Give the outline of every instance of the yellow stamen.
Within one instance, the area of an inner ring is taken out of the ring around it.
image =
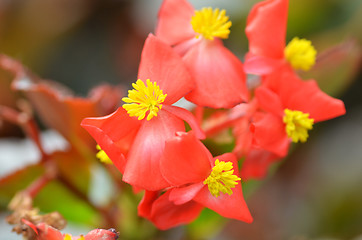
[[[64,236],[64,240],[72,240],[72,238],[69,234],[65,234]],[[76,240],[85,240],[84,236],[82,235]]]
[[[306,142],[307,139],[309,135],[308,134],[308,130],[311,130],[313,127],[314,119],[310,118],[308,113],[304,113],[300,111],[293,111],[285,108],[284,112],[285,114],[283,118],[283,122],[286,124],[285,128],[287,135],[291,138],[293,142],[297,143],[298,141],[305,142]]]
[[[233,174],[234,171],[233,168],[232,162],[228,162],[220,161],[217,159],[211,173],[205,180],[203,183],[208,185],[208,188],[210,192],[213,196],[218,197],[220,194],[220,192],[230,195],[234,192],[230,189],[233,188],[239,183],[236,182],[242,179]]]
[[[131,117],[135,116],[138,117],[138,120],[143,120],[145,117],[148,111],[147,120],[151,120],[155,116],[157,116],[158,111],[162,108],[162,104],[166,98],[167,94],[163,94],[156,82],[152,83],[149,78],[146,81],[147,86],[143,83],[140,79],[131,85],[135,88],[128,91],[128,96],[121,99],[128,104],[123,104],[123,107]]]
[[[64,240],[72,240],[72,238],[69,234],[65,234],[64,236]]]
[[[287,60],[292,66],[295,70],[301,69],[305,71],[307,71],[315,64],[317,51],[315,49],[311,43],[311,41],[304,39],[300,39],[296,37],[292,39],[292,40],[286,47],[284,51],[284,55]]]
[[[204,8],[199,11],[195,11],[195,15],[192,17],[191,22],[193,29],[197,33],[196,38],[197,38],[201,35],[206,39],[213,40],[215,36],[224,39],[228,38],[230,32],[229,28],[230,28],[232,24],[228,16],[225,16],[226,11],[217,9],[213,10],[210,6],[209,8]]]
[[[96,145],[96,149],[100,151],[96,154],[96,157],[102,162],[106,164],[113,164],[113,163],[108,156],[101,148],[99,145]]]

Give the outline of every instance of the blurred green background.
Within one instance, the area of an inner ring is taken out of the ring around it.
[[[311,72],[301,74],[305,79],[314,78],[318,81],[321,88],[329,94],[344,100],[347,108],[347,114],[340,118],[316,125],[308,142],[295,148],[286,161],[273,169],[268,178],[262,181],[252,181],[245,184],[244,189],[248,204],[255,220],[251,225],[235,221],[223,221],[215,214],[205,211],[199,220],[187,227],[182,227],[157,235],[157,239],[184,239],[191,235],[195,240],[204,238],[256,240],[261,239],[290,239],[294,240],[317,239],[362,239],[362,81],[361,65],[362,27],[362,0],[290,0],[287,41],[296,36],[311,39],[319,53],[318,62]],[[84,96],[93,87],[103,82],[117,84],[122,83],[127,87],[136,80],[138,66],[143,43],[149,32],[153,32],[157,19],[157,14],[161,0],[0,0],[0,52],[17,59],[42,78],[58,81],[69,87],[79,96]],[[230,38],[224,42],[231,50],[241,58],[247,51],[248,45],[244,30],[247,15],[255,1],[247,0],[221,0],[197,1],[191,2],[196,9],[206,6],[212,6],[226,9],[233,23]],[[4,88],[0,78],[0,104],[11,105],[11,94]],[[74,222],[82,222],[86,218],[89,224],[95,224],[87,214],[95,215],[83,206],[79,208],[86,217],[72,217]],[[42,211],[52,211],[46,203],[38,202],[43,205]],[[3,136],[11,136],[17,133],[4,131]],[[0,168],[7,163],[0,159]],[[189,235],[182,234],[186,228]],[[7,204],[2,203],[2,209]]]

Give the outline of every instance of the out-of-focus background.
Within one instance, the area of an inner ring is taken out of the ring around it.
[[[362,22],[362,0],[290,0],[287,41],[296,36],[311,39],[319,54],[318,62],[312,71],[301,74],[304,79],[315,78],[324,92],[345,101],[347,112],[345,116],[316,125],[308,142],[297,146],[279,167],[275,167],[265,180],[248,182],[244,188],[248,204],[255,220],[251,225],[235,221],[222,222],[218,225],[210,221],[213,231],[199,229],[197,223],[187,226],[196,237],[201,235],[216,239],[289,239],[296,240],[319,239],[362,239],[362,74],[361,70]],[[138,66],[143,43],[148,34],[154,30],[161,0],[0,0],[0,52],[17,59],[40,77],[61,82],[80,96],[85,96],[91,88],[101,83],[124,84],[127,89],[136,79]],[[37,154],[32,145],[21,139],[21,130],[4,123],[0,128],[0,178],[21,166],[35,161],[31,154]],[[232,51],[242,59],[247,50],[248,44],[244,32],[246,17],[251,8],[257,1],[247,0],[242,1],[222,0],[191,1],[196,9],[207,6],[225,8],[233,23],[230,38],[224,42]],[[0,105],[14,106],[16,94],[9,89],[8,77],[4,73],[0,73]],[[10,227],[4,223],[6,202],[0,200],[0,239],[20,239],[21,237],[10,233]],[[43,135],[50,148],[61,148],[65,146],[64,140],[51,136],[57,134],[48,132]],[[181,239],[185,237],[176,229],[164,234],[165,239]],[[93,227],[85,226],[79,229],[79,224],[73,222],[69,231],[84,232]],[[18,145],[17,149],[12,147],[14,140]],[[197,221],[209,221],[204,216]]]

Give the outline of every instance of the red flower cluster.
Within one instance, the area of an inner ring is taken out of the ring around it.
[[[69,234],[63,234],[58,230],[49,225],[42,223],[35,225],[33,223],[23,219],[23,223],[29,226],[35,232],[37,240],[95,240],[99,239],[108,240],[117,240],[118,236],[117,232],[113,229],[106,230],[104,229],[96,229],[91,231],[85,235],[81,235],[76,237]]]
[[[249,16],[246,29],[250,47],[246,57],[245,68],[237,57],[224,47],[221,39],[227,38],[230,32],[231,23],[224,10],[204,8],[196,12],[186,0],[164,0],[160,10],[155,36],[150,34],[146,40],[142,54],[137,81],[124,99],[125,103],[114,113],[105,117],[84,119],[82,125],[93,137],[101,148],[123,175],[123,180],[137,189],[145,189],[145,195],[139,206],[139,215],[148,219],[162,230],[193,221],[204,207],[210,208],[225,217],[251,222],[252,218],[242,194],[240,178],[260,177],[264,176],[270,163],[286,155],[291,142],[305,142],[314,123],[342,115],[345,111],[343,102],[328,96],[320,90],[314,80],[302,81],[293,69],[308,70],[315,62],[316,52],[308,40],[295,38],[285,47],[285,40],[288,0],[267,0],[255,5]],[[200,107],[227,108],[221,126],[232,127],[237,142],[233,152],[214,157],[200,140],[206,137],[200,126],[203,117],[196,119],[192,113],[185,109],[172,105],[183,97]],[[246,73],[260,74],[261,84],[251,91],[246,87]],[[237,158],[245,158],[240,174]],[[185,132],[184,121],[188,123],[193,131]],[[255,97],[249,101],[249,95]]]

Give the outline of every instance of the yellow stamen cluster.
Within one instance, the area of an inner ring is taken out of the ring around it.
[[[230,195],[234,192],[230,189],[233,188],[239,183],[236,182],[242,179],[233,174],[234,171],[233,168],[232,162],[228,162],[220,161],[217,159],[211,173],[205,180],[203,183],[208,185],[208,188],[210,192],[213,196],[218,197],[220,194],[220,192]]]
[[[102,162],[106,164],[113,164],[113,163],[108,156],[101,148],[99,145],[96,145],[97,150],[99,150],[99,151],[96,155],[97,158]]]
[[[300,39],[296,37],[292,39],[292,40],[286,47],[284,51],[285,58],[286,58],[288,62],[292,65],[293,68],[297,70],[301,69],[305,71],[307,71],[315,64],[317,52],[311,43],[311,41],[304,39]]]
[[[304,113],[300,111],[293,111],[285,108],[284,112],[285,114],[283,118],[283,122],[286,124],[285,128],[287,135],[291,138],[293,142],[297,143],[298,141],[305,142],[306,142],[307,139],[309,135],[308,134],[308,130],[311,130],[313,127],[314,119],[310,118],[308,113]]]
[[[72,238],[69,234],[65,234],[64,236],[64,240],[72,240]],[[80,238],[76,239],[79,240],[85,240],[84,236],[82,235],[81,234]]]
[[[217,37],[224,39],[228,38],[230,32],[229,28],[230,28],[232,24],[228,16],[225,16],[226,12],[225,10],[221,10],[217,9],[213,10],[210,6],[209,8],[204,8],[199,11],[195,11],[195,13],[191,20],[192,27],[197,34],[196,37],[197,39],[201,35],[206,39],[212,40]]]
[[[149,78],[146,81],[146,85],[140,79],[131,85],[135,88],[128,91],[128,96],[121,99],[128,104],[123,104],[123,107],[131,117],[135,116],[138,117],[138,120],[143,120],[145,117],[148,111],[147,120],[151,120],[155,116],[157,116],[158,111],[162,108],[162,104],[166,98],[167,94],[163,94],[156,82],[152,83]]]

